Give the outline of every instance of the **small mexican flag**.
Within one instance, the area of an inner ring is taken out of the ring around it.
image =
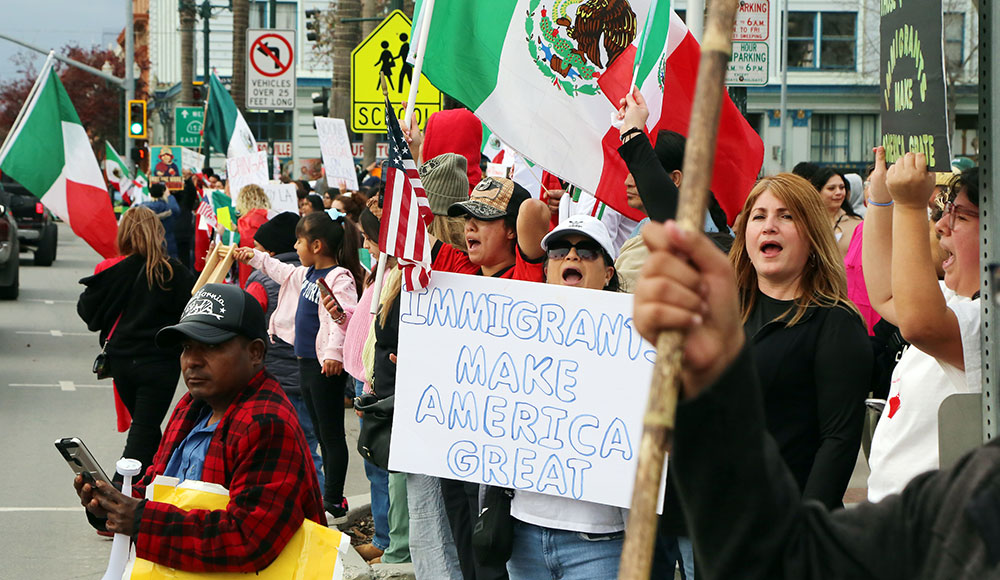
[[[227,158],[233,158],[251,154],[257,152],[256,141],[250,129],[229,93],[214,72],[210,76],[208,100],[203,131],[205,145],[219,153],[226,153]]]
[[[105,161],[105,174],[109,183],[120,195],[127,193],[131,187],[130,171],[128,167],[118,154],[110,142],[106,142]]]
[[[50,60],[46,63],[22,112],[21,121],[12,130],[5,147],[0,153],[0,170],[9,175],[41,200],[44,205],[70,225],[73,231],[105,258],[117,255],[116,242],[117,226],[109,194],[86,132]]]

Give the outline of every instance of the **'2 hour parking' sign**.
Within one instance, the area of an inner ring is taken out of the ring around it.
[[[294,61],[295,31],[280,29],[249,29],[247,33],[247,71],[246,108],[253,110],[291,110],[295,108],[295,98],[296,86]]]

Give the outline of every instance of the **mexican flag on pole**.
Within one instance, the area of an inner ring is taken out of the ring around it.
[[[131,186],[130,170],[126,164],[121,158],[110,142],[106,142],[105,159],[105,174],[109,184],[121,195],[127,193]]]
[[[627,216],[639,219],[642,213],[627,207],[624,184],[627,170],[616,150],[620,147],[619,132],[611,123],[620,101],[631,88],[633,74],[651,112],[646,127],[653,141],[661,128],[687,134],[701,48],[666,1],[644,0],[605,0],[597,5],[570,0],[434,0],[432,15],[420,14],[419,19],[431,17],[427,43],[414,49],[424,57],[423,73],[436,87],[467,105],[505,143],[543,168],[589,192]],[[763,160],[763,143],[725,95],[711,189],[732,222],[756,179]]]
[[[255,138],[246,122],[229,93],[222,84],[217,75],[213,72],[210,77],[207,108],[203,126],[203,136],[205,145],[219,153],[225,153],[228,159],[251,154],[257,151]]]
[[[117,226],[109,194],[86,132],[58,76],[52,66],[49,58],[21,114],[20,121],[13,127],[0,155],[0,169],[41,199],[42,203],[69,225],[74,232],[105,258],[117,255],[116,242]]]

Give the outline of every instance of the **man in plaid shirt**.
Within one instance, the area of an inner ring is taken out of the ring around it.
[[[278,555],[306,518],[326,525],[316,474],[296,413],[276,380],[264,369],[263,358],[268,346],[263,313],[257,301],[244,291],[232,285],[208,284],[191,298],[178,324],[161,330],[156,337],[159,346],[182,345],[181,366],[188,390],[174,411],[154,460],[142,480],[133,487],[133,497],[127,497],[105,482],[87,483],[79,476],[73,481],[92,524],[99,529],[130,535],[135,542],[137,557],[181,570],[255,572],[267,567]],[[230,491],[230,500],[225,510],[182,510],[168,504],[141,499],[157,474],[221,484]]]

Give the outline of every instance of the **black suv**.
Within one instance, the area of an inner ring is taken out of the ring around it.
[[[19,184],[11,181],[6,176],[0,185],[10,196],[10,205],[17,222],[20,247],[23,252],[34,248],[34,265],[39,266],[51,266],[56,257],[58,231],[56,223],[51,212],[32,194]]]
[[[17,222],[11,210],[9,201],[11,196],[0,188],[0,300],[12,300],[17,298],[19,291],[19,246]]]

